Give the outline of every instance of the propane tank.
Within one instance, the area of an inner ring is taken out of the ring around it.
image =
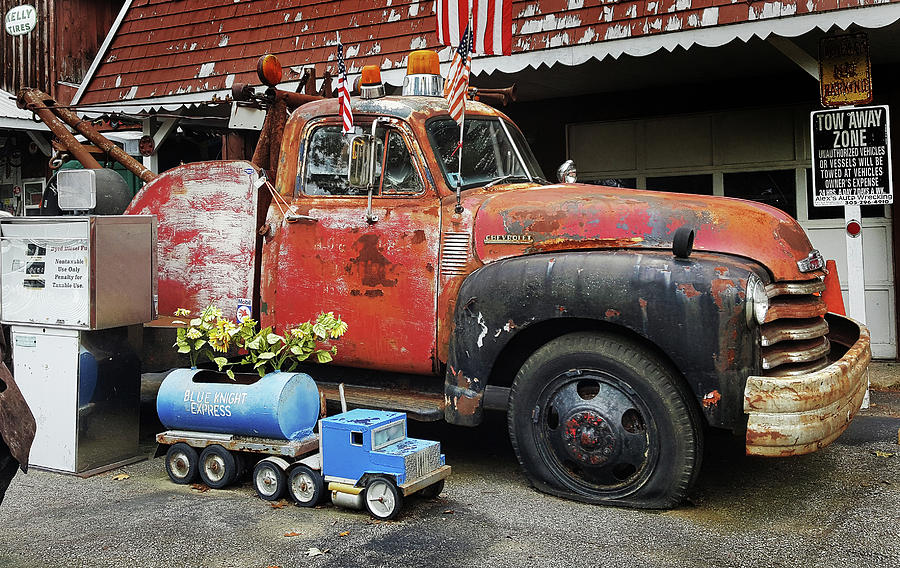
[[[196,369],[175,369],[162,381],[157,397],[157,410],[160,421],[169,429],[209,432],[292,440],[298,440],[310,435],[319,417],[319,393],[312,378],[304,373],[272,372],[247,385],[232,381],[223,373]]]

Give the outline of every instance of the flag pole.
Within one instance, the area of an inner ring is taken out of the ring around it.
[[[465,121],[465,100],[468,89],[463,94],[463,107],[460,125],[460,135],[458,149],[459,154],[458,161],[458,167],[456,189],[456,204],[455,211],[457,214],[462,213],[463,209],[461,205],[461,180],[463,149],[463,144]],[[472,2],[469,0],[468,19],[468,24],[464,34],[467,41],[471,38],[472,30]],[[471,52],[474,46],[469,44],[467,51],[468,51],[467,58],[471,60]],[[471,68],[469,72],[469,77],[471,77]]]

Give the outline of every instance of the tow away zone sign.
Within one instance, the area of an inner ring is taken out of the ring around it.
[[[887,105],[816,111],[811,113],[811,135],[813,147],[813,202],[815,206],[892,204],[893,198],[890,157],[889,115]]]

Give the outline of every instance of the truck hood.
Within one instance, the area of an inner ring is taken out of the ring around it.
[[[811,274],[800,272],[797,262],[806,258],[813,249],[804,231],[794,219],[778,209],[759,203],[730,198],[604,187],[584,184],[562,184],[546,186],[508,186],[465,192],[466,205],[478,207],[475,219],[475,252],[483,263],[518,255],[563,250],[629,248],[671,249],[675,231],[686,224],[695,230],[694,250],[738,255],[755,260],[769,269],[776,280],[807,280]]]

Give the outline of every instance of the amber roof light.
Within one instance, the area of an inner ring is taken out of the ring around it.
[[[440,73],[440,64],[437,52],[426,50],[417,50],[409,54],[407,61],[407,75],[404,79],[402,94],[407,96],[411,95],[418,96],[443,97],[443,79]]]
[[[270,87],[274,87],[281,82],[283,75],[282,67],[276,56],[272,54],[267,54],[259,58],[257,65],[257,74],[262,83]]]
[[[424,74],[440,75],[440,67],[438,53],[430,50],[418,50],[411,52],[408,58],[407,75]]]

